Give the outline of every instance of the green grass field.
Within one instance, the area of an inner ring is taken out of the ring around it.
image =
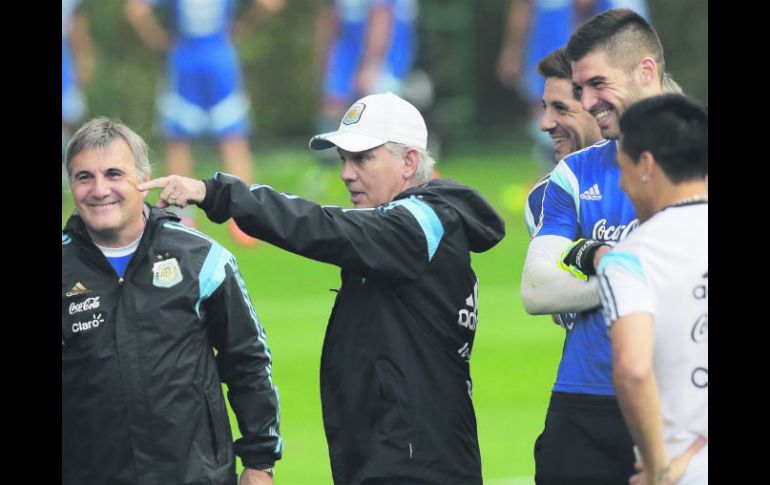
[[[479,278],[479,323],[471,362],[477,418],[485,483],[493,485],[522,485],[532,483],[534,468],[532,449],[534,440],[542,429],[549,396],[562,346],[563,332],[546,317],[531,317],[524,312],[519,293],[520,275],[528,240],[522,209],[528,188],[537,176],[535,167],[520,150],[499,150],[495,153],[480,149],[481,155],[460,155],[440,160],[437,165],[443,176],[476,187],[506,219],[507,235],[501,243],[489,252],[473,256],[473,266]],[[280,431],[285,442],[284,457],[276,466],[276,482],[285,485],[324,485],[332,483],[322,422],[319,392],[319,366],[323,335],[335,295],[329,289],[339,287],[339,270],[335,267],[305,259],[265,244],[255,249],[244,249],[231,242],[225,226],[211,223],[200,213],[200,228],[231,250],[236,256],[261,321],[266,330],[273,357],[273,381],[280,389],[281,415]],[[264,151],[255,157],[259,181],[282,191],[300,193],[302,175],[315,168],[311,154],[300,149],[290,151]],[[343,184],[329,173],[328,190],[316,200],[322,203],[349,206]],[[208,151],[207,160],[199,163],[197,171],[202,178],[217,168],[216,158]],[[70,194],[62,192],[62,222],[72,210]],[[160,166],[162,152],[153,155],[156,167]],[[237,435],[237,425],[232,415],[233,432]],[[158,191],[148,199],[154,203]]]

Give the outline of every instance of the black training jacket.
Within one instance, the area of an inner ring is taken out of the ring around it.
[[[504,237],[504,223],[496,212],[475,190],[448,180],[436,180],[400,193],[393,202],[374,209],[347,209],[318,205],[310,201],[277,192],[266,186],[247,186],[234,177],[219,173],[206,182],[206,199],[200,204],[212,221],[221,222],[232,216],[244,232],[292,252],[341,267],[342,284],[328,323],[323,349],[320,380],[323,416],[335,484],[357,484],[372,477],[413,477],[439,484],[475,485],[483,483],[469,365],[478,315],[478,281],[472,269],[470,253],[487,251]]]
[[[138,484],[147,485],[236,484],[234,452],[249,466],[271,465],[280,457],[282,445],[278,432],[278,395],[271,381],[271,358],[264,336],[232,254],[204,235],[178,223],[178,217],[146,205],[147,222],[142,239],[121,279],[98,248],[92,243],[78,214],[70,217],[62,236],[62,483],[76,485]],[[242,438],[233,443],[221,382],[227,383],[229,401],[237,417]]]

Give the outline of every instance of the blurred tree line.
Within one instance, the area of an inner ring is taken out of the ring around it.
[[[436,99],[426,113],[432,129],[452,141],[500,136],[523,136],[527,113],[525,105],[515,92],[500,86],[494,73],[509,0],[420,0],[419,43],[416,67],[430,74]],[[255,117],[256,140],[277,140],[289,137],[305,137],[313,133],[320,87],[319,73],[314,72],[313,59],[315,17],[322,0],[289,0],[285,9],[237,41]],[[87,92],[89,114],[117,117],[149,137],[155,126],[155,99],[163,74],[165,58],[145,47],[123,18],[123,1],[83,0],[97,54],[97,73]],[[663,41],[668,70],[689,95],[708,103],[708,0],[648,0],[654,25]]]

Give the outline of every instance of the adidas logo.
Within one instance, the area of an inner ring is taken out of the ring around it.
[[[580,194],[579,198],[586,200],[601,200],[602,196],[600,192],[598,184],[595,184],[581,194]]]
[[[64,294],[68,297],[70,297],[85,293],[90,291],[80,282],[78,282],[68,291]]]
[[[458,324],[474,332],[476,328],[478,309],[478,280],[474,285],[473,292],[465,299],[465,305],[471,309],[463,308],[459,310],[458,317]]]

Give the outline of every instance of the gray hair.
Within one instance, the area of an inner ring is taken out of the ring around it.
[[[391,154],[398,158],[402,158],[409,149],[414,149],[418,151],[419,157],[418,165],[413,177],[414,180],[418,186],[429,181],[430,181],[433,175],[433,168],[435,164],[435,161],[427,150],[394,142],[387,142],[384,146]]]
[[[663,92],[669,94],[684,94],[683,90],[681,87],[673,78],[668,72],[664,72],[662,83]]]
[[[71,177],[71,165],[73,158],[82,152],[89,149],[105,150],[113,141],[120,139],[126,142],[133,156],[140,178],[150,178],[151,170],[148,146],[142,138],[127,126],[118,120],[111,120],[105,117],[98,117],[89,121],[79,128],[68,144],[65,155],[65,164],[68,176]]]

